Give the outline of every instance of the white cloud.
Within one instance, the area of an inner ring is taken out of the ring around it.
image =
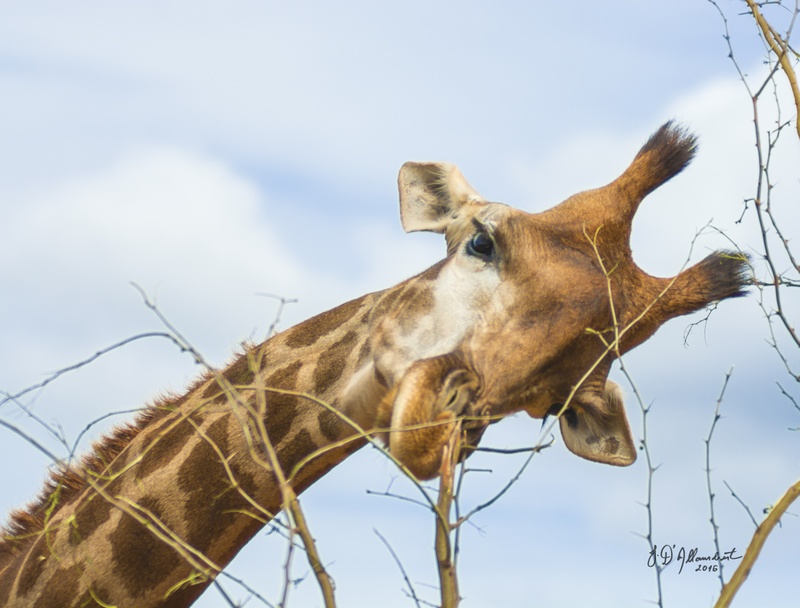
[[[140,152],[98,174],[72,179],[34,198],[7,205],[6,222],[10,237],[3,240],[4,255],[19,261],[3,269],[5,283],[44,298],[50,292],[80,294],[82,301],[63,299],[61,313],[77,313],[92,300],[103,306],[119,305],[119,288],[134,280],[151,293],[158,289],[166,296],[173,290],[199,305],[195,310],[213,314],[241,288],[249,284],[251,293],[259,289],[290,290],[306,278],[305,271],[292,260],[276,231],[268,225],[269,206],[251,185],[237,177],[222,164],[184,151],[159,149]]]

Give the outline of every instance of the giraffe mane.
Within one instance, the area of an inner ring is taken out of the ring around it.
[[[28,548],[45,529],[48,520],[80,496],[89,485],[87,478],[102,476],[117,457],[142,431],[165,415],[176,410],[180,402],[220,372],[209,369],[201,373],[183,394],[168,393],[142,408],[133,420],[116,426],[93,443],[89,451],[82,456],[79,463],[58,462],[50,471],[38,496],[25,506],[14,510],[10,513],[5,523],[0,523],[0,571],[17,555]],[[249,340],[244,340],[224,369],[226,370],[239,360],[255,345]]]
[[[91,449],[75,464],[60,461],[52,468],[37,498],[24,507],[12,511],[7,520],[0,528],[0,570],[15,556],[25,549],[45,530],[47,522],[61,509],[72,502],[88,487],[87,478],[102,475],[109,465],[131,442],[142,430],[174,408],[180,397],[173,395],[167,395],[142,409],[133,421],[119,425],[93,443]]]

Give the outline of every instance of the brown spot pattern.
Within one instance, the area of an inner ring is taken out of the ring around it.
[[[367,338],[362,345],[359,353],[357,359],[357,365],[360,366],[369,356],[371,352],[371,346],[369,338]]]
[[[396,303],[397,307],[404,307],[408,305],[417,295],[421,291],[418,286],[419,285],[413,284],[415,285],[406,285],[402,291]]]
[[[322,337],[328,334],[353,318],[362,307],[366,296],[362,296],[339,306],[329,311],[319,314],[287,331],[286,345],[292,348],[309,346],[315,343]]]
[[[69,542],[71,546],[76,546],[80,544],[109,519],[113,506],[111,503],[98,494],[94,494],[84,501],[75,512],[74,525],[69,527]],[[112,486],[119,485],[113,482],[106,490],[113,496],[116,492]]]
[[[235,361],[222,372],[222,376],[230,384],[236,386],[246,386],[252,384],[255,376],[253,366],[258,359],[248,358],[248,353],[244,353],[238,357]],[[214,398],[214,403],[223,403],[227,398],[219,383],[216,374],[211,376],[211,380],[203,391],[202,396],[203,399],[209,399]]]
[[[267,409],[265,420],[271,442],[276,445],[284,438],[291,428],[297,414],[299,398],[291,395],[267,392]],[[297,377],[302,366],[301,362],[297,361],[273,373],[266,381],[266,387],[288,390],[296,389]]]
[[[354,344],[358,338],[358,334],[354,331],[349,331],[336,343],[322,353],[317,361],[313,374],[314,390],[317,396],[322,395],[342,374],[347,364],[348,356],[352,350]]]
[[[16,570],[10,567],[0,572],[0,605],[5,606],[13,584],[13,578],[16,574]]]
[[[404,292],[404,287],[400,285],[384,293],[375,307],[374,312],[375,317],[378,318],[386,314],[386,311],[391,308],[397,299]]]
[[[230,366],[224,371],[222,375],[231,385],[238,386],[244,386],[252,384],[254,379],[254,372],[252,368],[255,362],[250,360],[246,354],[243,354]]]
[[[31,608],[61,608],[63,599],[68,598],[73,598],[78,594],[80,578],[82,571],[80,566],[75,565],[69,568],[63,568],[57,571],[50,581],[48,582],[46,591],[42,593],[35,603]]]
[[[165,598],[156,605],[160,608],[166,608],[191,606],[212,582],[210,579],[200,583],[186,583],[183,587],[172,592]]]
[[[219,385],[216,379],[212,379],[208,385],[205,389],[202,394],[202,399],[207,399],[216,398],[215,401],[218,399],[222,390]]]
[[[281,442],[291,429],[294,421],[297,416],[299,397],[277,393],[270,393],[267,398],[267,410],[265,418],[265,423],[268,433],[270,441],[275,445]]]
[[[179,423],[165,435],[160,437],[156,443],[148,447],[139,464],[137,474],[140,479],[143,479],[156,470],[161,468],[171,461],[181,450],[195,433],[195,428],[188,420],[184,420]]]
[[[432,291],[426,284],[422,288],[408,289],[398,301],[398,307],[403,307],[399,318],[399,323],[403,329],[410,329],[417,323],[417,319],[427,311],[432,309],[435,303]]]
[[[227,455],[229,448],[229,435],[228,431],[230,420],[228,416],[223,416],[210,425],[204,432],[205,437],[204,442],[209,442],[218,447],[219,451]]]
[[[334,412],[322,406],[318,406],[321,408],[317,420],[319,428],[324,437],[331,442],[337,440],[342,433],[343,427],[346,423]]]
[[[438,277],[441,271],[444,267],[448,260],[447,258],[441,260],[425,271],[421,274],[426,280],[431,281],[435,281]]]
[[[308,455],[318,447],[307,430],[303,429],[297,433],[294,437],[279,449],[277,455],[279,465],[285,474],[289,476],[294,468],[302,459]]]
[[[220,461],[219,456],[212,443],[224,453],[228,451],[228,426],[229,420],[225,417],[213,423],[205,432],[206,437],[199,441],[178,471],[178,486],[186,495],[185,510],[191,513],[186,534],[186,541],[201,552],[207,552],[214,540],[222,535],[228,527],[235,523],[237,517],[245,517],[235,512],[247,509],[250,505],[234,486],[234,481],[230,477]],[[255,488],[255,481],[251,476],[235,469],[234,474],[235,482],[251,495]]]
[[[25,509],[14,511],[4,529],[0,531],[0,569],[7,564],[22,551],[32,545],[37,534],[44,529],[46,519],[55,517],[63,507],[78,497],[86,489],[85,475],[102,475],[106,469],[137,436],[140,431],[149,425],[157,423],[166,413],[159,407],[148,407],[140,413],[132,424],[125,424],[117,428],[93,446],[92,451],[84,457],[80,466],[76,467],[65,466],[57,468],[46,482],[36,501]],[[52,501],[54,493],[58,493],[58,505],[52,509]],[[174,403],[168,400],[160,402],[164,404]],[[18,541],[13,538],[18,537],[22,539]]]
[[[181,561],[177,553],[166,543],[156,537],[151,531],[123,511],[118,526],[109,536],[115,566],[114,570],[126,592],[133,597],[142,597],[151,589],[167,578]],[[153,497],[145,496],[138,503],[140,507],[161,519],[162,509],[158,500]]]
[[[48,549],[43,533],[37,539],[28,553],[27,558],[19,579],[18,590],[18,594],[22,596],[26,595],[35,585],[44,569],[45,561],[50,558]]]
[[[222,555],[220,562],[224,563],[226,559],[232,559],[239,551],[264,525],[255,517],[243,516],[245,524],[230,539],[230,543],[227,549]],[[272,512],[276,512],[281,507],[277,506],[272,507]],[[262,518],[264,517],[264,512],[255,514]],[[251,483],[253,478],[246,478]],[[256,511],[251,506],[250,511]],[[241,477],[237,474],[237,478],[241,479]],[[247,493],[252,497],[253,493]],[[242,486],[246,485],[243,482]]]
[[[277,370],[268,377],[266,381],[267,387],[284,389],[285,390],[294,390],[297,386],[297,378],[303,364],[299,360]]]
[[[110,605],[114,605],[111,601],[111,594],[104,588],[94,584],[91,588],[86,590],[77,600],[73,605],[82,608],[94,608],[98,605],[94,598],[96,597]]]

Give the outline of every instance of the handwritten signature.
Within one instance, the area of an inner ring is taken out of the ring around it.
[[[696,565],[695,572],[718,572],[719,567],[722,562],[738,560],[743,557],[736,554],[736,548],[721,553],[716,551],[713,555],[700,555],[698,548],[686,548],[682,546],[678,547],[674,545],[662,545],[659,549],[658,545],[653,545],[647,563],[648,567],[658,566],[663,568],[675,561],[680,564],[678,574],[682,573],[685,565]]]

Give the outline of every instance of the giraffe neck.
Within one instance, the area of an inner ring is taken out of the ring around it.
[[[17,515],[0,540],[0,605],[12,607],[105,605],[149,607],[190,605],[256,532],[280,510],[283,502],[275,464],[298,494],[366,442],[334,409],[341,407],[348,384],[370,355],[368,332],[371,312],[387,291],[361,297],[315,317],[249,350],[219,375],[201,380],[180,398],[151,406],[134,425],[105,440],[121,446],[100,445],[80,470],[56,473],[38,504]],[[375,424],[360,408],[362,424]],[[257,387],[292,391],[274,393]]]

